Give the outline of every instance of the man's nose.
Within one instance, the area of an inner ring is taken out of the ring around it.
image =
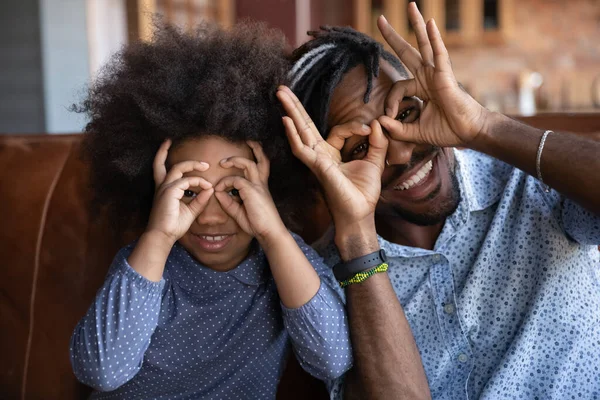
[[[218,225],[223,224],[228,220],[228,215],[222,208],[220,204],[216,198],[213,194],[210,198],[205,209],[199,214],[195,221],[200,225]]]
[[[388,137],[389,143],[386,158],[386,165],[405,165],[409,163],[417,144],[401,141],[395,140]]]

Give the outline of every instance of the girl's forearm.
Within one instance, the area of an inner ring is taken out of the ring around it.
[[[162,278],[167,258],[174,244],[174,243],[165,237],[164,234],[150,231],[143,234],[138,241],[134,249],[128,258],[128,262],[134,270],[147,279],[158,283]]]
[[[273,235],[271,239],[264,239],[259,242],[265,253],[267,258],[283,305],[289,308],[299,308],[311,300],[318,291],[320,286],[320,279],[317,273],[296,242],[290,233],[286,230],[277,235]]]

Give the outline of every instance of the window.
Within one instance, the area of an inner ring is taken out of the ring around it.
[[[498,0],[484,0],[484,13],[483,26],[485,31],[493,30],[497,30],[500,26],[499,22],[498,5]]]
[[[417,5],[426,19],[434,17],[448,46],[459,46],[480,43],[491,44],[500,43],[511,33],[512,27],[514,0],[416,0]],[[409,0],[353,0],[354,10],[354,28],[369,34],[377,39],[381,38],[376,25],[376,18],[383,13],[400,34],[415,44],[415,39],[411,37],[412,31],[406,13]]]
[[[153,25],[151,16],[155,13],[159,14],[165,22],[187,29],[191,29],[203,20],[215,21],[224,26],[231,26],[234,22],[235,18],[234,5],[236,0],[127,0],[128,20],[129,26],[134,28],[134,32],[130,32],[130,40],[134,36],[144,39],[150,39]]]
[[[445,28],[447,32],[451,32],[460,31],[460,0],[445,0]]]

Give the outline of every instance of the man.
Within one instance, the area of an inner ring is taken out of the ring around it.
[[[409,3],[409,17],[417,38],[419,51],[411,47],[381,16],[377,23],[383,36],[412,74],[411,80],[401,64],[372,39],[347,28],[325,29],[296,51],[290,85],[310,114],[287,87],[277,93],[289,116],[284,119],[293,151],[314,173],[322,185],[335,226],[323,254],[338,276],[359,271],[356,261],[364,262],[366,272],[347,287],[346,292],[356,367],[346,378],[346,395],[367,398],[427,398],[446,399],[555,399],[600,397],[600,275],[598,246],[600,234],[600,143],[577,136],[535,129],[485,109],[459,87],[454,76],[448,54],[433,19],[426,24],[414,3]],[[407,339],[407,319],[417,344]],[[372,270],[388,264],[388,275]],[[381,247],[387,254],[387,263],[376,253]],[[419,353],[427,379],[423,378]]]

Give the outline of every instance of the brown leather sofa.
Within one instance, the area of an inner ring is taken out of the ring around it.
[[[72,374],[68,353],[69,339],[76,322],[83,316],[101,283],[113,257],[119,247],[128,242],[131,238],[112,234],[101,215],[93,214],[88,207],[90,196],[87,186],[87,167],[79,158],[80,135],[0,135],[0,271],[2,275],[0,282],[0,399],[84,399],[90,390],[77,382]],[[327,399],[322,384],[304,373],[293,360],[288,367],[281,382],[278,399]],[[537,125],[579,132],[600,132],[600,115],[577,116],[558,115],[532,118],[528,121]],[[325,224],[324,217],[320,217],[319,227]],[[313,225],[311,233],[305,232],[313,237],[316,231]]]

